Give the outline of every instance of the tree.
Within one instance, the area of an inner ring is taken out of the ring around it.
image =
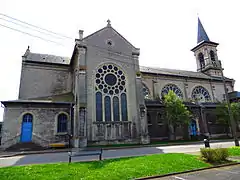
[[[187,125],[189,124],[189,120],[191,116],[191,113],[183,103],[183,102],[173,91],[169,91],[167,95],[164,96],[163,101],[165,106],[166,114],[166,119],[168,120],[169,136],[170,140],[175,140],[176,138],[176,127],[188,124]]]
[[[230,117],[228,111],[227,104],[225,103],[221,103],[218,107],[217,105],[216,112],[217,118],[217,122],[221,124],[226,125],[229,127],[230,123]],[[238,126],[240,119],[240,103],[239,103],[234,102],[230,104],[231,109],[233,116],[234,120]],[[229,131],[226,132],[229,133]],[[238,127],[237,129],[239,129]]]

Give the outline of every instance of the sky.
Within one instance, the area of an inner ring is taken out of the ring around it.
[[[164,68],[169,68],[196,71],[196,61],[194,56],[190,49],[196,45],[197,41],[197,17],[199,16],[204,27],[211,41],[219,43],[218,50],[218,57],[222,62],[224,69],[224,76],[236,79],[235,90],[240,90],[239,60],[240,24],[239,18],[240,14],[239,8],[240,2],[237,0],[231,0],[227,1],[223,0],[171,0],[165,1],[153,0],[149,1],[131,0],[123,0],[119,1],[109,0],[70,0],[66,1],[60,0],[43,0],[39,1],[27,0],[0,0],[0,90],[0,100],[13,100],[18,98],[18,94],[20,79],[22,56],[29,45],[31,52],[71,57],[74,46],[74,41],[78,36],[79,29],[84,30],[84,37],[106,26],[109,18],[113,27],[136,47],[140,48],[140,65]],[[37,32],[27,28],[19,26],[3,20],[12,20],[2,15],[3,14],[7,15],[54,32],[62,34],[70,38],[58,38]],[[49,40],[46,41],[20,33],[4,27],[2,25],[7,26]],[[0,121],[2,121],[3,112],[3,108],[0,108]],[[49,41],[57,42],[58,44],[50,42]]]

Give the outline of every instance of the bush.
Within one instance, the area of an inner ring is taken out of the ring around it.
[[[202,148],[200,149],[201,153],[201,157],[207,162],[212,162],[210,163],[219,162],[226,161],[229,156],[229,154],[228,149],[224,148],[217,148],[213,149],[207,148]]]

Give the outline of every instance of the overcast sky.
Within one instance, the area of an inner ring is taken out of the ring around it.
[[[32,52],[58,55],[71,57],[74,45],[74,39],[78,37],[78,29],[84,30],[84,36],[94,32],[106,26],[106,20],[110,18],[112,26],[135,46],[140,48],[140,65],[157,67],[189,70],[196,71],[196,61],[194,56],[190,49],[196,45],[197,37],[197,13],[211,41],[219,43],[218,52],[219,59],[221,60],[225,69],[225,75],[236,80],[235,90],[240,90],[239,59],[240,25],[239,19],[240,15],[239,7],[240,3],[238,0],[230,0],[226,1],[222,0],[170,0],[166,1],[152,0],[148,1],[132,0],[123,0],[119,1],[109,0],[67,0],[43,0],[39,1],[27,0],[0,0],[0,13],[5,14],[52,31],[63,34],[73,39],[60,39],[33,31],[2,20],[1,18],[9,19],[0,15],[0,25],[8,26],[49,40],[58,42],[64,45],[57,45],[53,43],[44,41],[0,26],[0,50],[1,60],[0,70],[1,74],[0,79],[0,100],[12,100],[17,99],[20,79],[21,63],[21,57],[29,45]],[[2,119],[3,108],[0,108],[0,122]]]

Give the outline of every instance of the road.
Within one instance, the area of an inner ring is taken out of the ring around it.
[[[240,165],[234,165],[236,166],[231,166],[219,168],[217,168],[206,170],[196,172],[188,173],[167,177],[152,179],[153,180],[228,180],[226,179],[233,180],[239,180],[240,178]]]
[[[154,154],[169,153],[186,153],[197,152],[202,148],[205,146],[202,144],[195,144],[193,145],[189,145],[167,146],[150,147],[130,148],[124,149],[108,150],[104,150],[103,153],[103,159],[107,159],[123,157],[137,156]],[[14,166],[32,164],[54,163],[61,162],[68,162],[68,156],[67,152],[63,152],[62,153],[58,153],[36,154],[3,158],[0,158],[0,167],[10,166]],[[72,159],[73,163],[75,161],[86,161],[97,160],[99,156],[88,156],[84,157],[76,157]],[[229,147],[234,146],[234,142],[220,142],[216,143],[211,143],[211,147]]]

